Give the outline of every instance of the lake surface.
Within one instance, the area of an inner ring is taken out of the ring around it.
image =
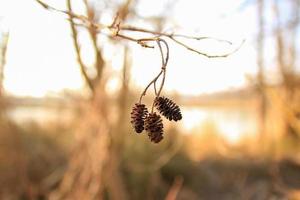
[[[242,136],[256,134],[258,128],[257,113],[253,108],[249,108],[245,106],[227,107],[217,107],[211,106],[207,107],[195,106],[182,106],[182,111],[183,117],[182,121],[176,126],[185,134],[191,134],[196,132],[200,134],[203,129],[209,125],[213,127],[218,133],[222,135],[230,142],[236,142]],[[27,106],[19,106],[8,110],[8,116],[15,121],[20,124],[28,122],[35,122],[41,124],[49,122],[57,122],[62,123],[71,121],[75,117],[74,112],[69,108],[59,107],[55,108],[51,107],[50,108],[37,106],[33,107]]]
[[[196,130],[204,129],[207,124],[214,127],[218,133],[222,134],[223,136],[231,142],[236,142],[241,136],[257,134],[258,124],[256,111],[252,109],[239,107],[235,108],[217,108],[211,107],[207,108],[203,107],[183,107],[182,111],[183,117],[183,132],[188,134],[192,133]]]

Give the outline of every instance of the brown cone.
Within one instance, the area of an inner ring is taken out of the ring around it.
[[[131,114],[131,123],[136,132],[137,133],[141,133],[144,129],[144,123],[145,119],[148,114],[148,112],[146,106],[144,104],[136,103],[133,108]]]
[[[150,113],[147,117],[145,121],[145,130],[146,130],[151,141],[155,143],[159,143],[163,138],[163,125],[162,121],[161,116],[155,113]]]
[[[178,105],[171,100],[165,97],[156,97],[155,102],[155,104],[154,104],[158,111],[169,120],[172,121],[172,120],[177,121],[182,119],[182,117],[180,109]]]

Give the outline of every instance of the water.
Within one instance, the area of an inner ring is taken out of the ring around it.
[[[209,124],[215,128],[217,133],[221,134],[224,138],[233,143],[238,141],[243,136],[252,135],[257,133],[257,116],[255,110],[244,106],[231,107],[221,106],[223,107],[210,106],[206,107],[194,106],[182,106],[182,111],[183,117],[182,121],[175,126],[185,134],[191,134],[196,132],[201,134],[203,129]],[[33,121],[40,124],[51,122],[69,122],[74,118],[74,114],[70,108],[57,107],[27,106],[19,106],[9,110],[8,116],[15,121],[20,124]]]
[[[199,134],[201,134],[201,129],[203,129],[208,123],[216,128],[218,133],[224,136],[228,141],[232,142],[236,142],[243,136],[252,135],[257,133],[258,126],[256,113],[254,109],[242,107],[229,108],[223,107],[224,108],[210,107],[197,107],[194,106],[190,107],[182,107],[183,121],[183,132],[188,134],[196,131],[200,131]]]
[[[17,106],[17,107],[9,109],[8,113],[8,117],[13,120],[19,124],[30,122],[35,122],[39,124],[41,124],[49,122],[67,122],[71,121],[73,117],[72,110],[67,108],[61,107],[52,107],[32,106]]]

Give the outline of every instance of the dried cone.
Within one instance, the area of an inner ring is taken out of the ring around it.
[[[137,133],[141,133],[144,129],[144,122],[146,117],[148,113],[146,106],[144,104],[136,103],[132,109],[131,116],[131,123],[136,132]]]
[[[172,121],[172,120],[177,121],[182,119],[182,117],[180,109],[178,105],[171,100],[165,97],[156,97],[155,102],[155,104],[154,104],[158,111],[169,120]]]
[[[146,130],[151,141],[155,143],[159,143],[163,138],[163,125],[162,121],[161,116],[157,114],[154,112],[155,113],[150,113],[147,117],[145,121],[145,130]]]

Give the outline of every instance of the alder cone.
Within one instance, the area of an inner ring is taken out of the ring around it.
[[[158,111],[169,120],[172,121],[172,120],[177,121],[182,119],[182,115],[179,106],[171,100],[165,97],[156,97],[154,104]]]
[[[158,143],[163,139],[163,125],[162,121],[161,116],[157,114],[154,112],[155,113],[150,113],[147,117],[145,121],[145,130],[146,130],[151,141],[151,142]]]
[[[145,105],[143,104],[137,103],[133,106],[131,114],[131,123],[136,133],[141,133],[144,129],[144,122],[148,114],[148,111]]]

